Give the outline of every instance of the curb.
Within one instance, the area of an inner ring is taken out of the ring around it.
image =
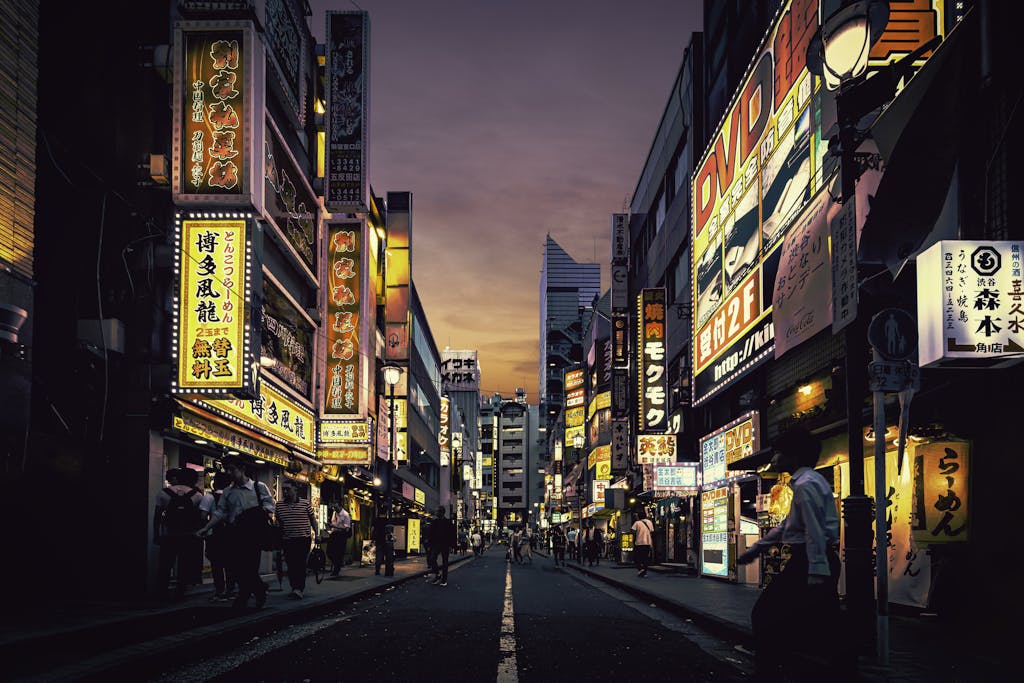
[[[653,602],[679,616],[689,619],[720,639],[733,641],[752,649],[754,643],[752,630],[738,625],[713,614],[697,609],[666,596],[656,594],[592,571],[586,568],[569,563],[568,567],[590,577],[601,581],[649,602]]]
[[[430,574],[433,570],[425,568],[389,582],[321,602],[280,612],[260,612],[242,613],[239,617],[191,631],[123,647],[94,659],[68,664],[56,670],[36,672],[16,681],[110,681],[112,676],[128,680],[139,680],[156,672],[168,653],[193,647],[200,642],[208,649],[236,647],[270,629],[280,628],[297,621],[309,620],[331,613],[344,605],[368,598],[389,589]],[[472,554],[450,562],[448,568],[452,569],[472,559]]]

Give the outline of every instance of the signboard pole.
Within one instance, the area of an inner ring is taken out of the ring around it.
[[[876,643],[878,661],[884,666],[889,665],[889,633],[887,528],[886,517],[886,468],[885,461],[886,439],[886,424],[884,400],[884,391],[873,391],[874,420],[875,516],[875,546],[877,594],[876,601]]]

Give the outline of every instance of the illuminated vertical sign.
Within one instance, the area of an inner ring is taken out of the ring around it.
[[[367,212],[367,183],[369,59],[369,17],[366,11],[328,11],[326,17],[326,74],[327,78],[326,129],[327,137],[324,199],[326,208],[333,213]]]
[[[323,413],[329,415],[360,415],[361,339],[361,308],[363,265],[362,261],[363,251],[364,221],[350,221],[330,224],[328,230],[328,259],[326,321],[326,393]]]
[[[411,213],[412,195],[408,192],[388,192],[387,197],[387,243],[385,267],[385,360],[398,362],[407,361],[409,357],[411,282]]]
[[[185,22],[176,30],[175,90],[173,160],[173,194],[175,202],[229,202],[237,204],[242,200],[259,205],[253,201],[254,138],[263,139],[263,122],[253,119],[256,84],[263,71],[262,49],[253,37],[251,22],[242,22],[232,27],[219,21],[216,26],[199,22]]]
[[[239,217],[225,220],[176,220],[175,268],[178,279],[178,291],[174,301],[173,349],[177,376],[172,388],[176,393],[221,394],[252,391],[253,380],[250,365],[251,248],[247,219]]]
[[[638,344],[637,353],[638,365],[638,423],[639,431],[663,431],[667,425],[665,337],[665,288],[650,288],[643,290],[638,299],[637,319],[638,323]]]
[[[705,575],[723,577],[729,576],[729,533],[728,488],[722,487],[701,493],[702,534],[701,543],[701,572]]]
[[[440,463],[441,467],[450,465],[451,458],[450,417],[450,400],[442,395],[440,407],[440,423],[438,435],[438,440],[440,451]]]
[[[441,373],[442,391],[478,391],[480,382],[480,368],[478,360],[478,352],[474,350],[446,350],[441,353]]]

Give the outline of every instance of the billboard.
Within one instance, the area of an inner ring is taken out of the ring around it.
[[[694,404],[699,404],[770,356],[775,333],[771,321],[771,298],[778,261],[777,248],[792,221],[820,183],[815,142],[821,139],[811,115],[813,79],[805,67],[807,45],[817,28],[817,1],[791,0],[783,5],[731,102],[694,174],[692,184],[694,328]]]
[[[676,435],[672,434],[663,435],[637,435],[637,446],[638,464],[645,465],[652,465],[668,463],[674,463],[676,459]]]
[[[613,263],[624,263],[628,261],[629,253],[629,221],[630,215],[626,213],[614,213],[612,217],[611,240],[611,258]]]
[[[920,367],[966,364],[988,366],[1024,360],[1024,280],[1022,276],[1024,241],[938,241],[917,257],[917,301]]]
[[[440,452],[440,464],[442,467],[450,465],[451,457],[450,415],[450,401],[446,396],[442,396],[440,400],[440,422],[438,434],[438,440]]]
[[[695,462],[689,462],[654,466],[654,476],[653,489],[657,491],[691,491],[696,492],[698,485],[698,472],[699,464]]]
[[[361,314],[363,270],[363,242],[365,231],[365,221],[347,221],[328,224],[328,285],[326,289],[326,387],[323,413],[327,415],[361,415],[361,331],[362,325]]]
[[[708,576],[729,577],[729,531],[728,488],[720,487],[701,493],[701,512],[702,516],[701,533],[701,573]]]
[[[202,220],[175,218],[175,273],[178,279],[178,290],[174,302],[174,320],[172,347],[177,377],[172,383],[172,392],[184,394],[222,394],[251,392],[255,385],[252,366],[250,322],[252,291],[252,249],[247,218],[239,214],[232,214],[230,219]]]
[[[371,464],[370,446],[365,445],[331,446],[318,446],[316,452],[317,458],[325,464],[353,466],[351,465],[361,465],[365,466]]]
[[[275,226],[297,258],[308,270],[308,275],[315,278],[317,271],[317,241],[319,217],[319,202],[302,171],[284,142],[272,119],[267,117],[264,146],[264,214],[266,219]]]
[[[317,443],[322,444],[369,444],[373,433],[372,420],[350,420],[346,421],[334,420],[321,420],[318,425],[318,432]]]
[[[369,17],[366,11],[327,11],[326,16],[326,139],[324,205],[332,213],[362,213],[368,210],[368,175],[367,171],[369,79]]]
[[[667,386],[665,348],[665,309],[666,295],[665,288],[643,289],[637,300],[638,304],[637,322],[638,326],[637,370],[638,374],[638,431],[661,431],[665,429],[667,412],[666,391]]]
[[[478,352],[474,350],[453,350],[445,349],[441,354],[441,379],[443,391],[479,391],[480,379],[481,372],[478,360]]]
[[[588,454],[588,468],[595,468],[594,479],[605,480],[611,479],[611,445],[597,446]]]
[[[316,329],[306,313],[276,282],[269,274],[265,277],[261,314],[260,359],[261,367],[306,398],[310,398],[312,373],[314,340]]]
[[[759,414],[755,411],[751,411],[730,422],[699,440],[704,485],[710,487],[736,476],[742,476],[742,472],[728,472],[727,466],[760,450],[761,446],[761,438],[759,424]]]
[[[226,416],[243,424],[256,427],[258,432],[267,434],[310,454],[314,453],[315,418],[311,410],[287,395],[265,379],[260,382],[258,397],[254,400],[232,398],[213,402],[198,401],[203,407]]]
[[[255,175],[263,134],[262,116],[263,50],[254,36],[251,22],[182,22],[176,25],[175,35],[174,122],[172,159],[173,197],[176,204],[210,203],[259,206]]]

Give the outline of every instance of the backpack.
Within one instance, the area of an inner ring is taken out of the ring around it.
[[[177,494],[172,488],[168,487],[162,490],[169,496],[169,501],[163,512],[163,522],[165,533],[169,535],[186,535],[194,532],[199,529],[202,524],[199,507],[192,502],[192,497],[199,492],[195,487],[183,494]]]

